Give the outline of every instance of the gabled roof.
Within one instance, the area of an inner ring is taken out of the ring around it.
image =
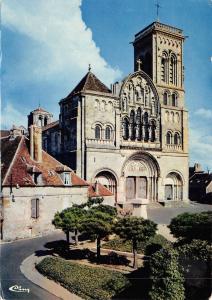
[[[194,175],[189,178],[189,183],[190,187],[196,186],[207,187],[210,183],[212,180],[212,174],[203,172],[198,172],[200,173],[195,173]]]
[[[49,113],[49,112],[40,107],[38,107],[38,108],[32,111],[32,113],[37,112]]]
[[[56,127],[54,128],[59,127],[59,120],[58,120],[56,121],[55,121],[42,127],[42,131],[48,130],[48,129],[52,128]]]
[[[19,136],[13,139],[7,138],[1,139],[2,145],[2,180],[3,186],[16,186],[17,184],[21,187],[26,186],[36,186],[36,185],[33,179],[33,173],[42,173],[42,184],[36,184],[42,186],[65,186],[59,172],[57,172],[58,168],[61,169],[65,166],[44,151],[42,151],[42,162],[37,162],[31,159],[29,151],[29,140],[24,136]],[[77,176],[70,168],[66,166],[65,169],[70,175],[71,186],[88,186],[89,184],[84,180]]]
[[[1,139],[3,137],[5,137],[10,135],[10,130],[0,130],[0,135]]]
[[[100,197],[109,196],[113,196],[113,193],[103,185],[99,183],[98,183],[95,184],[91,184],[88,189],[88,193],[90,197]],[[99,186],[96,187],[96,184]]]
[[[92,72],[88,72],[82,79],[78,84],[67,97],[68,98],[79,92],[90,90],[93,91],[105,93],[111,93],[111,90],[98,79]]]

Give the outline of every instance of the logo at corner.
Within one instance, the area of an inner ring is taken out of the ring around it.
[[[29,293],[30,291],[30,289],[26,288],[24,288],[20,285],[15,285],[10,287],[9,286],[9,290],[13,292],[24,293]]]

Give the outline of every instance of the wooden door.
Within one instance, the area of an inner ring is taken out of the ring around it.
[[[172,185],[165,185],[165,200],[173,200],[173,189]]]
[[[147,197],[147,178],[145,177],[137,177],[136,180],[136,193],[138,198],[146,199]]]
[[[134,199],[135,197],[135,177],[127,177],[126,180],[126,199]]]

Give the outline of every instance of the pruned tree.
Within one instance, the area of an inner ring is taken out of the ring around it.
[[[211,242],[212,238],[212,230],[211,232],[212,224],[212,211],[207,211],[209,212],[193,213],[184,213],[179,215],[171,220],[169,227],[171,231],[171,232],[175,237],[189,241],[193,239],[197,239],[204,240]]]
[[[116,216],[116,210],[115,208],[108,205],[107,205],[99,204],[101,205],[94,206],[89,209],[86,216],[83,220],[83,221],[81,225],[81,230],[86,233],[93,237],[95,237],[96,241],[97,249],[97,260],[99,263],[100,259],[101,243],[101,239],[105,237],[111,233],[112,231],[112,227],[114,220]]]
[[[131,216],[130,217],[120,218],[114,225],[114,232],[118,235],[125,240],[129,240],[132,242],[133,260],[133,266],[136,270],[138,266],[137,259],[137,252],[138,242],[143,241],[147,241],[150,237],[154,236],[156,232],[157,226],[155,223],[150,220],[146,220],[141,217],[137,217]]]
[[[57,228],[61,228],[66,235],[67,241],[69,244],[69,234],[70,232],[74,232],[75,238],[75,244],[78,245],[78,238],[79,232],[83,218],[86,216],[86,210],[82,208],[83,207],[77,205],[73,205],[72,207],[65,209],[61,212],[57,212],[54,217],[52,224]]]

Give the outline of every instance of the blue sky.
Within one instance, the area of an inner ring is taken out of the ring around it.
[[[130,42],[134,39],[134,34],[155,20],[156,14],[155,0],[31,0],[4,0],[2,7],[2,115],[1,122],[2,128],[9,128],[13,124],[26,125],[28,112],[38,107],[39,101],[42,107],[54,113],[54,118],[58,118],[59,108],[58,104],[59,100],[67,95],[87,71],[88,66],[91,62],[93,72],[104,82],[108,85],[133,71],[133,48]],[[189,110],[190,142],[190,164],[199,161],[206,168],[212,169],[212,67],[212,0],[160,0],[160,21],[183,29],[184,33],[188,37],[185,42],[184,52],[186,103]]]

